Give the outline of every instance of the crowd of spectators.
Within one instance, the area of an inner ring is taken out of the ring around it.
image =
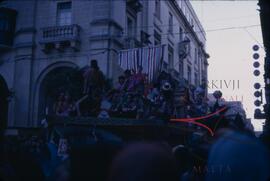
[[[270,172],[269,151],[260,140],[253,135],[247,134],[228,127],[220,129],[215,136],[209,140],[205,140],[201,137],[193,135],[191,139],[192,144],[170,145],[165,141],[145,142],[131,142],[115,141],[112,139],[89,140],[86,142],[78,142],[70,145],[68,151],[68,156],[63,157],[58,154],[58,149],[56,143],[52,141],[48,142],[43,141],[37,137],[27,138],[5,139],[1,142],[0,152],[0,181],[71,181],[75,180],[86,181],[159,181],[204,180],[210,181],[223,180],[229,180],[236,181],[240,180],[253,181],[253,180],[264,181],[269,180],[270,176]]]

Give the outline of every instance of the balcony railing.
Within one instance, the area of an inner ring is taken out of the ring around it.
[[[190,51],[190,41],[188,40],[184,40],[186,41],[179,42],[178,45],[178,52],[180,56],[185,57]]]
[[[48,27],[42,29],[42,38],[41,42],[44,43],[48,43],[66,41],[79,41],[80,29],[78,25],[68,25],[64,26],[60,26]]]
[[[80,48],[80,27],[77,25],[66,25],[64,26],[58,26],[42,28],[41,35],[40,43],[42,47],[42,49],[45,53],[49,53],[54,48],[58,50],[58,51],[62,51],[66,48],[70,47],[77,52]]]

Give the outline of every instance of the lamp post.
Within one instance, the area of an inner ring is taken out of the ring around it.
[[[256,96],[256,100],[254,102],[254,106],[255,104],[256,108],[254,112],[254,118],[257,119],[265,119],[265,115],[266,114],[262,113],[261,109],[258,108],[261,107],[261,106],[263,102],[263,98],[262,91],[260,83],[258,83],[258,82],[254,84],[254,87],[256,91],[254,93],[255,98]],[[252,48],[254,52],[253,57],[254,61],[253,66],[255,69],[253,73],[256,77],[260,76],[260,72],[258,68],[260,67],[260,64],[258,60],[259,60],[260,56],[258,52],[260,48],[259,47],[258,45],[254,45]],[[259,99],[260,97],[260,101]]]

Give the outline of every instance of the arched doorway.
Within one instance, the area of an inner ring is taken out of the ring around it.
[[[72,100],[75,101],[81,97],[82,95],[82,89],[83,81],[81,73],[78,69],[71,67],[57,67],[47,73],[43,79],[40,85],[39,94],[38,119],[40,120],[44,118],[46,114],[46,110],[47,110],[49,114],[53,114],[53,106],[56,101],[57,101],[59,94],[64,93],[69,94]]]
[[[0,131],[6,128],[7,127],[8,117],[8,102],[9,90],[7,85],[3,77],[0,74]]]

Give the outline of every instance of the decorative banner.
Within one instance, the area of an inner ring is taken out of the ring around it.
[[[148,75],[149,82],[155,79],[156,74],[161,68],[162,61],[163,57],[163,51],[164,45],[158,45],[160,46],[139,48],[124,50],[120,51],[119,54],[118,53],[119,58],[118,62],[121,68],[125,70],[129,69],[130,70],[134,69],[137,73],[138,67],[142,66],[143,70],[142,72]]]

